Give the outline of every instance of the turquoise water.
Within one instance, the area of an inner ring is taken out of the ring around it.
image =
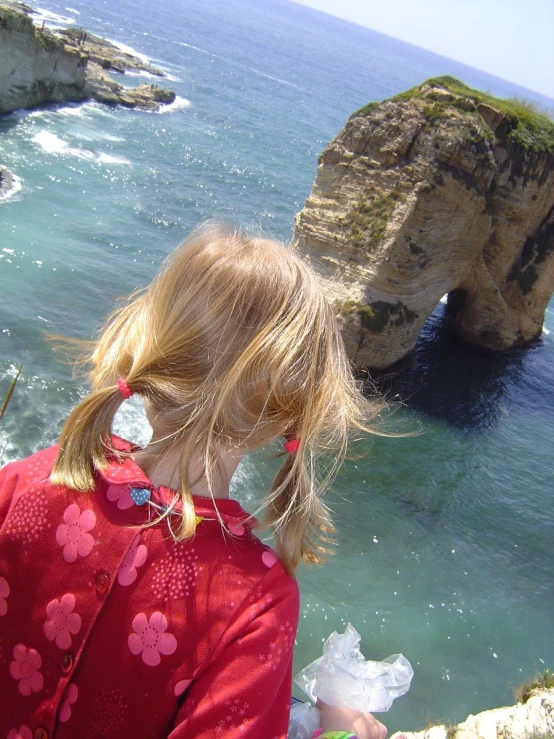
[[[203,218],[217,216],[265,230],[286,242],[313,181],[319,153],[353,111],[370,100],[389,96],[436,74],[454,74],[472,85],[505,96],[522,95],[554,108],[554,101],[408,45],[282,0],[166,3],[156,8],[145,2],[104,2],[48,3],[48,9],[74,19],[85,27],[138,49],[170,74],[179,98],[169,111],[155,115],[88,104],[12,115],[0,120],[0,160],[21,179],[21,190],[0,206],[0,391],[6,389],[15,364],[24,363],[23,374],[0,434],[6,462],[55,441],[60,423],[84,390],[42,340],[44,329],[84,338],[97,328],[115,298],[148,280],[167,251]],[[387,387],[392,396],[400,395],[407,403],[398,417],[422,432],[407,439],[375,439],[363,446],[365,458],[347,463],[333,489],[331,503],[336,511],[341,541],[337,555],[323,568],[301,570],[302,610],[296,661],[298,668],[320,655],[322,640],[350,620],[361,634],[364,654],[377,659],[401,650],[416,668],[412,689],[383,718],[391,729],[420,727],[428,720],[458,721],[470,713],[512,701],[512,687],[538,670],[554,665],[554,594],[552,473],[554,333],[545,334],[535,348],[498,357],[450,338],[439,305],[417,347],[414,366]],[[262,455],[243,464],[235,483],[236,495],[251,505],[268,485],[276,465]],[[138,439],[146,433],[141,413],[131,405],[119,423],[121,432]],[[551,304],[544,326],[554,332],[554,308]]]

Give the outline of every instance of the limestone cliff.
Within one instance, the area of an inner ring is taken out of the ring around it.
[[[303,209],[297,216],[293,242],[321,274],[340,321],[349,354],[357,366],[381,368],[390,366],[412,350],[424,323],[443,295],[448,294],[455,331],[465,340],[499,351],[526,344],[540,335],[546,307],[554,289],[554,123],[523,103],[499,100],[470,89],[455,79],[443,76],[380,104],[371,104],[354,114],[320,157],[315,183]]]
[[[175,92],[153,85],[141,85],[135,88],[126,88],[105,72],[106,67],[121,72],[126,68],[145,69],[155,74],[162,74],[106,41],[81,31],[53,32],[46,28],[36,28],[32,19],[32,9],[17,3],[0,3],[0,115],[16,109],[31,108],[44,104],[79,101],[94,98],[102,102],[149,109],[157,109],[161,103],[172,102],[175,98]]]
[[[416,732],[400,732],[410,739],[554,739],[554,690],[537,690],[525,703],[518,703],[514,706],[500,708],[482,712],[476,715],[471,715],[463,722],[455,726],[440,725]],[[395,739],[398,734],[393,734],[390,739]]]

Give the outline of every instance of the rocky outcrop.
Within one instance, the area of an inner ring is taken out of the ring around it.
[[[75,102],[93,98],[103,102],[147,109],[157,109],[161,104],[175,101],[174,91],[152,85],[142,85],[137,88],[127,88],[111,78],[105,69],[110,68],[122,71],[127,68],[142,69],[158,76],[162,73],[132,56],[121,51],[111,43],[81,31],[53,32],[46,28],[36,28],[32,20],[32,10],[21,4],[0,3],[0,115],[16,109],[32,108],[49,103]]]
[[[403,734],[409,739],[554,739],[554,690],[536,691],[525,703],[519,703],[514,706],[485,711],[476,715],[471,715],[463,722],[455,726],[436,726],[417,732],[401,732],[392,735],[391,739]]]
[[[497,351],[525,345],[540,336],[546,307],[554,289],[554,124],[530,108],[512,101],[501,101],[473,90],[452,78],[437,78],[381,104],[372,104],[354,114],[320,157],[316,180],[303,210],[297,216],[293,242],[319,272],[338,315],[349,355],[357,366],[383,368],[393,364],[412,351],[423,324],[446,293],[455,331],[466,340]]]
[[[0,200],[4,199],[14,188],[14,178],[11,172],[5,169],[0,168]]]

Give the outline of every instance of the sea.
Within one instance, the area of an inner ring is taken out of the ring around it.
[[[51,26],[75,24],[133,49],[167,72],[164,84],[176,90],[177,101],[155,114],[92,103],[13,113],[0,119],[0,163],[16,175],[16,188],[0,205],[0,397],[22,363],[22,372],[7,413],[0,423],[0,455],[5,463],[56,442],[62,420],[85,393],[84,383],[44,339],[45,332],[87,338],[99,327],[116,299],[150,280],[165,255],[199,223],[215,216],[287,242],[315,177],[318,156],[353,112],[370,101],[384,99],[436,75],[452,74],[471,86],[505,97],[519,96],[554,111],[554,100],[408,44],[285,0],[166,0],[162,3],[131,0],[47,0],[40,11]],[[324,640],[350,622],[359,633],[365,659],[380,660],[399,651],[411,661],[415,672],[410,691],[379,717],[391,730],[420,728],[429,723],[461,721],[470,713],[513,703],[513,690],[523,681],[554,665],[554,519],[552,466],[554,446],[554,303],[547,309],[542,337],[531,348],[498,355],[460,342],[450,334],[441,302],[423,329],[409,367],[385,383],[390,399],[401,402],[393,416],[395,429],[418,432],[406,437],[370,437],[344,465],[328,496],[340,537],[336,552],[323,567],[300,568],[301,612],[295,657],[296,671],[321,656]],[[252,509],[268,487],[278,464],[272,450],[244,460],[233,482],[233,494]],[[141,407],[132,399],[117,419],[118,432],[144,443],[149,436]],[[153,81],[144,73],[120,78],[127,85]]]

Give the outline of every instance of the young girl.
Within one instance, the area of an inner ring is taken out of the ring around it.
[[[364,401],[354,382],[335,320],[315,276],[299,257],[281,245],[212,226],[197,232],[171,255],[149,288],[134,294],[112,314],[96,342],[87,345],[92,391],[72,412],[63,429],[59,445],[7,466],[0,475],[0,736],[20,739],[136,737],[280,739],[286,737],[291,691],[292,656],[298,617],[298,590],[292,573],[300,562],[320,562],[332,532],[331,517],[320,496],[344,456],[349,429],[359,429],[377,410]],[[281,438],[284,459],[264,503],[264,524],[274,533],[277,554],[252,533],[259,524],[229,497],[229,482],[243,455]],[[110,434],[113,418],[120,405],[134,393],[143,400],[154,433],[144,450]],[[387,731],[371,716],[322,705],[322,737],[357,731],[358,739],[382,739]]]

